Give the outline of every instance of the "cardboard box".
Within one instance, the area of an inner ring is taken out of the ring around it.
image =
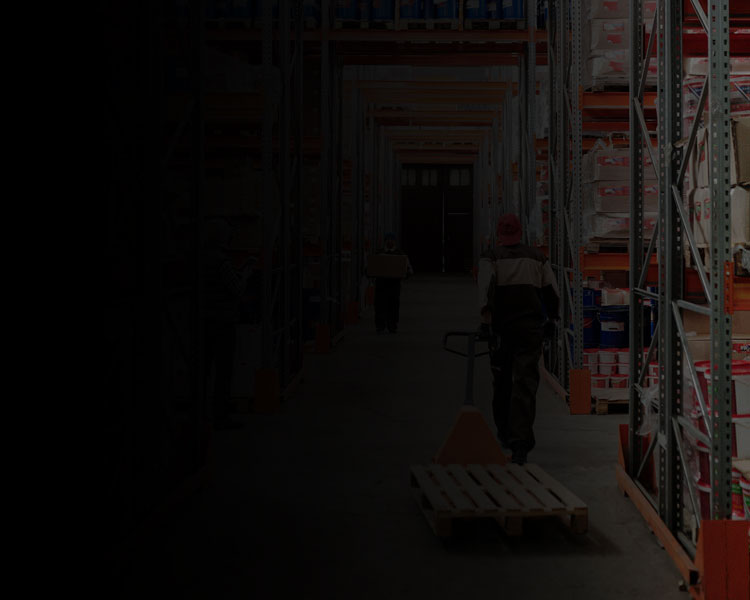
[[[701,335],[710,333],[710,317],[688,310],[683,309],[682,314],[683,324],[686,334]],[[750,312],[744,311],[737,311],[733,316],[733,335],[739,335],[750,338]]]
[[[750,243],[750,189],[738,186],[730,189],[730,198],[732,215],[731,224],[731,245]],[[711,204],[710,190],[706,188],[698,188],[693,190],[691,199],[693,210],[693,233],[698,247],[710,246],[712,233]]]
[[[374,254],[368,258],[367,267],[368,276],[373,277],[396,278],[405,278],[407,273],[408,259],[406,255]]]
[[[732,119],[732,123],[730,135],[730,185],[750,183],[750,117]],[[697,134],[695,162],[696,168],[696,182],[699,187],[710,187],[709,161],[710,149],[710,133],[707,127],[701,127]]]
[[[711,360],[711,349],[710,336],[706,334],[699,334],[701,335],[688,336],[687,341],[691,357],[694,361]],[[732,340],[732,360],[741,360],[750,357],[750,335],[740,335],[734,334]]]
[[[682,318],[687,338],[688,346],[693,361],[710,360],[711,356],[710,331],[710,317],[687,310],[682,310]],[[737,311],[732,318],[732,340],[733,346],[732,359],[743,359],[750,356],[750,312],[744,311]]]

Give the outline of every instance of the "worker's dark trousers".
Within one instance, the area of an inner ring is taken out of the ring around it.
[[[394,278],[377,278],[375,285],[375,296],[374,300],[376,329],[381,332],[387,327],[390,332],[396,332],[399,320],[400,296],[401,280]]]
[[[493,375],[493,414],[499,437],[510,445],[520,441],[526,442],[526,450],[531,450],[535,444],[533,429],[536,407],[536,397],[539,381],[539,364],[543,343],[543,332],[541,328],[533,327],[529,329],[512,329],[501,331],[499,347],[491,354],[491,363]]]
[[[212,411],[213,423],[226,419],[231,409],[231,389],[236,343],[236,326],[233,322],[213,321],[205,321],[204,339],[205,377],[208,384],[213,371],[213,394]]]

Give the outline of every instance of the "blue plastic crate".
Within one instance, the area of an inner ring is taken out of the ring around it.
[[[525,0],[502,0],[502,17],[505,19],[520,19],[524,17],[524,8]]]
[[[399,2],[400,11],[399,15],[400,19],[424,19],[425,15],[424,0],[398,0]]]
[[[343,20],[357,20],[359,17],[359,4],[358,0],[336,0],[336,18]]]
[[[251,7],[250,16],[254,17],[257,19],[262,19],[263,15],[264,8],[264,4],[265,0],[248,0],[248,2]],[[278,19],[279,15],[279,4],[278,0],[273,0],[272,15],[272,19]]]
[[[370,19],[375,20],[394,20],[394,0],[372,0],[370,12]]]
[[[425,12],[428,19],[454,19],[458,18],[458,7],[457,0],[426,0],[425,8]]]
[[[321,22],[321,17],[320,0],[304,0],[303,11],[304,23],[306,27],[317,27]]]
[[[466,0],[464,6],[464,18],[473,19],[487,19],[489,18],[486,0]]]
[[[227,18],[231,16],[231,5],[230,0],[208,0],[206,4],[206,15],[208,19]]]

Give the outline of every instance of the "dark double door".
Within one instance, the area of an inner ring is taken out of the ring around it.
[[[473,240],[473,189],[471,185],[471,171],[464,167],[425,166],[415,168],[417,172],[416,185],[402,185],[402,212],[402,246],[409,256],[416,273],[466,273],[470,271],[474,261],[472,256]],[[422,169],[437,170],[437,178],[421,177]],[[463,177],[457,176],[456,171],[463,172]]]

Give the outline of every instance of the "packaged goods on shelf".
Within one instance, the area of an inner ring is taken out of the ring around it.
[[[583,74],[583,83],[586,88],[609,86],[627,86],[629,82],[630,67],[629,58],[629,50],[613,50],[605,51],[589,57],[586,63]],[[649,66],[646,85],[655,85],[657,81],[657,65],[653,60]]]
[[[750,188],[739,186],[733,186],[730,191],[731,215],[731,244],[736,245],[750,243]],[[698,247],[709,247],[712,233],[711,204],[710,190],[706,188],[695,188],[691,194],[691,198],[693,209],[693,233]]]
[[[629,15],[629,0],[586,0],[583,5],[583,15],[584,19],[588,18],[603,19],[617,19],[615,18],[626,19]]]
[[[584,184],[584,210],[588,212],[611,213],[628,212],[630,208],[630,186],[629,181],[616,181],[600,181]],[[658,211],[658,186],[656,182],[647,182],[644,186],[644,207],[646,211],[653,212]]]
[[[343,20],[357,20],[359,16],[359,2],[356,0],[335,0],[335,18]],[[392,1],[390,5],[394,5]]]
[[[657,0],[645,0],[641,3],[642,7],[643,20],[644,24],[649,26],[653,23],[653,19],[656,12],[657,6]]]
[[[525,15],[525,4],[524,0],[502,0],[502,18],[507,19],[522,19]]]
[[[750,117],[732,118],[730,134],[730,185],[750,183]],[[697,133],[694,162],[695,166],[697,187],[708,187],[710,183],[709,172],[710,138],[708,129],[702,126]]]
[[[730,88],[729,92],[730,116],[737,118],[750,115],[750,75],[744,74],[730,75]],[[695,118],[700,97],[706,77],[696,76],[689,76],[684,79],[682,95],[683,101],[683,125],[686,135]]]
[[[395,5],[394,0],[373,0],[369,5],[369,15],[371,20],[378,21],[392,21],[394,18],[394,11]],[[356,0],[350,0],[353,2]]]
[[[425,7],[426,17],[433,20],[444,19],[458,19],[458,0],[425,0]]]
[[[689,57],[684,59],[684,68],[683,72],[685,76],[707,76],[709,68],[709,59],[706,57]],[[730,57],[730,75],[750,75],[750,57]]]
[[[583,158],[582,173],[584,182],[603,181],[630,181],[630,154],[628,149],[617,149],[606,147],[599,147],[585,154]],[[647,151],[644,155],[644,178],[648,181],[655,181],[655,174]]]
[[[629,27],[627,19],[591,19],[586,23],[584,49],[591,51],[626,50],[629,46]]]
[[[630,217],[629,213],[594,213],[584,220],[584,233],[586,239],[597,238],[614,238],[625,239],[629,238],[630,232]],[[658,217],[658,213],[644,213],[644,237],[650,238]]]
[[[399,15],[400,19],[425,19],[425,0],[398,0],[399,6]]]

